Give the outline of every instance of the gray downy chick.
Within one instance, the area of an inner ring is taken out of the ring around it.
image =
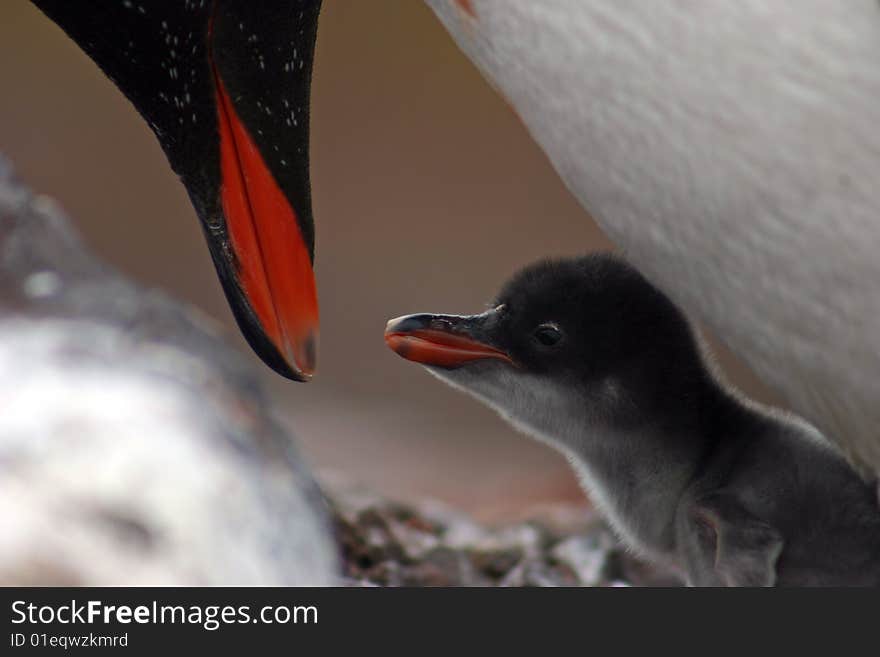
[[[385,341],[398,355],[424,365],[434,375],[492,407],[517,428],[563,452],[574,468],[587,492],[623,541],[643,557],[679,571],[690,585],[726,586],[880,585],[880,511],[874,486],[861,478],[815,429],[798,419],[748,401],[720,380],[691,324],[673,302],[624,261],[605,253],[573,259],[541,262],[521,270],[505,285],[489,311],[472,316],[416,314],[389,321]]]

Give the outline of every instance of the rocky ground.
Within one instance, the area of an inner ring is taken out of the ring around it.
[[[126,279],[89,252],[58,205],[20,185],[0,156],[0,548],[0,585],[325,585],[336,581],[336,550],[324,521],[322,496],[250,361],[231,345],[214,323],[187,305]]]
[[[674,576],[647,565],[626,552],[596,513],[582,507],[558,507],[538,512],[527,522],[492,528],[481,526],[464,514],[432,501],[404,504],[390,501],[361,490],[335,487],[330,495],[338,541],[341,547],[345,583],[354,586],[676,586],[681,584]]]

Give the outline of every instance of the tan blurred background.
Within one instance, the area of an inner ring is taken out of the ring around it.
[[[230,338],[258,366],[318,473],[338,473],[400,499],[430,494],[490,520],[519,515],[525,507],[550,501],[583,499],[563,458],[511,430],[490,411],[450,389],[386,349],[381,334],[387,318],[416,311],[478,311],[504,279],[518,267],[538,257],[612,248],[609,242],[570,195],[516,117],[454,45],[428,8],[415,0],[328,1],[321,17],[313,87],[312,180],[317,233],[317,275],[323,315],[318,378],[308,386],[282,380],[262,365],[239,336],[217,280],[193,210],[147,126],[117,90],[63,33],[24,0],[3,0],[0,15],[0,148],[32,188],[59,198],[96,252],[132,277],[195,304],[227,326]],[[730,378],[763,400],[771,398],[742,366],[724,353],[720,359]]]

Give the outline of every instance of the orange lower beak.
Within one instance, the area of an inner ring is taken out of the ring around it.
[[[452,369],[477,360],[494,359],[512,363],[510,356],[502,350],[477,339],[471,335],[459,320],[467,319],[450,316],[424,315],[410,315],[391,320],[387,324],[385,334],[385,342],[392,350],[405,359],[422,364]]]
[[[226,221],[229,241],[236,265],[237,281],[260,329],[290,369],[294,378],[307,381],[315,371],[319,322],[317,294],[311,256],[299,226],[296,214],[282,192],[244,125],[237,115],[220,76],[215,74],[218,102],[221,166],[221,202]]]

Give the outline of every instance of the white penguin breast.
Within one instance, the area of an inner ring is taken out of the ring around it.
[[[873,0],[749,0],[678,0],[666,2],[605,2],[601,0],[471,1],[474,18],[448,0],[427,0],[458,43],[509,100],[573,192],[630,260],[687,310],[707,323],[800,413],[810,419],[855,458],[880,470],[880,376],[880,173],[880,4]]]

